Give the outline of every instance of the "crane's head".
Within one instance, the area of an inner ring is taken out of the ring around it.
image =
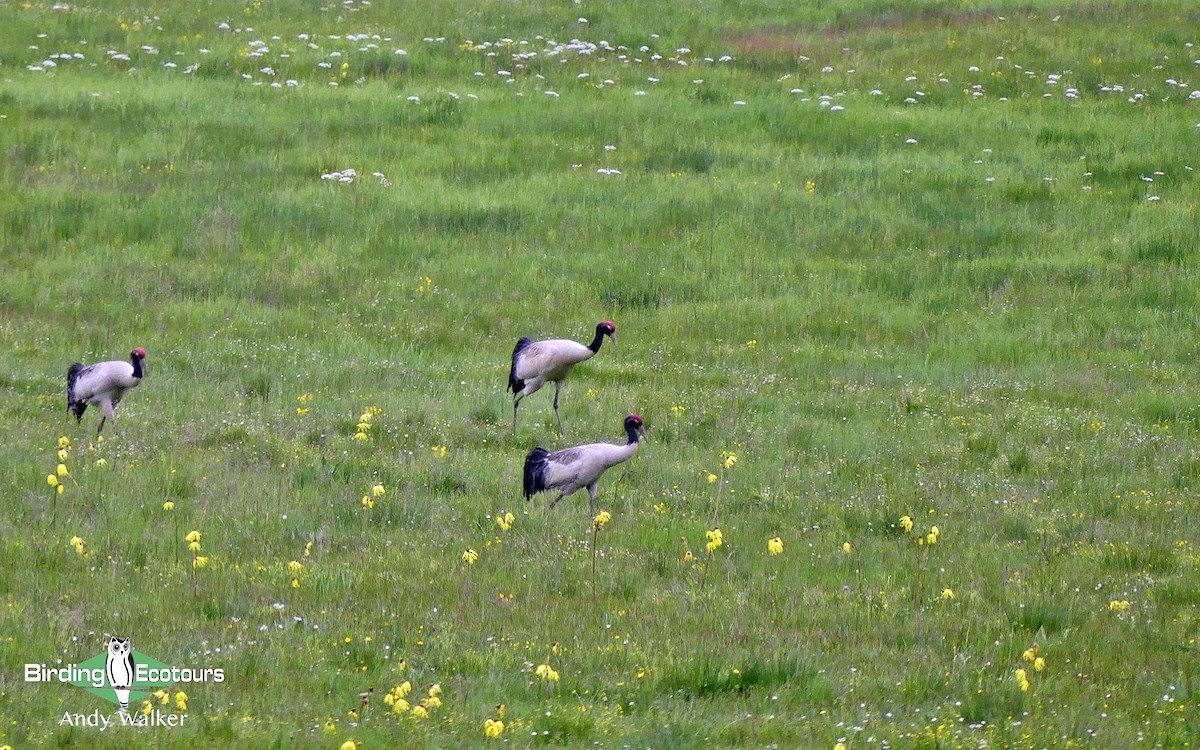
[[[635,439],[635,436],[639,435],[644,439],[648,439],[646,431],[643,425],[643,419],[639,414],[633,413],[626,417],[624,423],[625,428],[631,440]]]
[[[144,359],[146,356],[146,352],[142,347],[138,347],[133,349],[131,353],[131,357],[135,357],[139,359]]]
[[[613,347],[617,349],[617,343],[615,337],[615,323],[611,321],[604,321],[596,325],[597,334],[607,336],[612,343]]]

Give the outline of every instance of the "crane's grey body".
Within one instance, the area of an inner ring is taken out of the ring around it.
[[[646,435],[639,415],[631,415],[624,420],[628,439],[625,444],[595,443],[582,445],[551,452],[539,447],[530,452],[526,458],[524,490],[527,501],[538,492],[554,489],[561,493],[549,504],[552,509],[563,498],[585,488],[588,492],[592,511],[594,515],[598,480],[606,470],[627,460],[636,454],[639,446],[639,438]]]
[[[131,352],[129,361],[107,361],[85,366],[81,363],[74,363],[68,370],[67,400],[68,410],[80,421],[88,405],[100,406],[103,415],[97,433],[101,432],[106,421],[111,419],[115,425],[115,410],[128,390],[137,386],[143,377],[144,349],[138,348]]]
[[[508,388],[515,394],[513,427],[516,431],[517,412],[520,401],[525,397],[540,390],[547,382],[555,382],[555,395],[553,405],[561,436],[563,429],[558,404],[562,384],[576,365],[593,357],[600,349],[604,336],[608,336],[615,347],[615,325],[609,320],[597,325],[595,338],[590,346],[568,339],[552,339],[535,342],[528,338],[521,338],[514,347]]]

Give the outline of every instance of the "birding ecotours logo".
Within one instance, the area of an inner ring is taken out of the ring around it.
[[[117,716],[105,715],[98,708],[90,713],[65,712],[59,721],[60,725],[97,728],[103,731],[111,726],[158,727],[177,727],[185,725],[186,694],[178,690],[175,695],[175,712],[163,709],[167,701],[154,700],[160,696],[169,696],[165,689],[177,683],[224,682],[223,668],[184,669],[169,666],[146,655],[133,650],[130,638],[112,636],[104,652],[77,664],[63,666],[29,663],[24,664],[24,682],[29,683],[65,683],[79,687],[115,705],[117,709]],[[131,703],[144,706],[130,713]]]

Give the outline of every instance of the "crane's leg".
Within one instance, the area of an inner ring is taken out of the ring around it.
[[[550,503],[549,507],[552,509],[555,508],[558,502],[566,495],[561,493]]]
[[[560,437],[564,435],[563,428],[559,411],[559,395],[561,388],[561,381],[555,381],[556,389],[553,406],[556,416],[560,433]]]
[[[517,413],[519,402],[522,396],[518,395],[514,401],[513,408],[513,427],[512,429],[515,434],[517,424]]]
[[[595,500],[597,492],[597,482],[593,481],[591,484],[587,485],[587,488],[590,500],[590,505],[592,517],[595,518],[596,514],[595,507]]]
[[[111,401],[106,401],[102,406],[102,412],[103,416],[98,428],[97,435],[99,436],[105,424],[106,420],[111,420],[115,426],[115,404]]]

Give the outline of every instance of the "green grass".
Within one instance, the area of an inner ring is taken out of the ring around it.
[[[1196,744],[1200,452],[1196,304],[1197,9],[1181,1],[1085,3],[881,2],[555,5],[521,2],[388,4],[289,2],[125,5],[107,1],[63,9],[45,1],[0,6],[0,434],[6,506],[0,532],[0,745],[75,747],[457,747],[490,746],[482,725],[505,704],[503,741],[519,746],[658,747],[1189,747]],[[25,663],[74,664],[100,653],[113,633],[166,665],[223,668],[225,683],[180,685],[189,695],[186,728],[102,733],[59,725],[62,714],[110,707],[72,686],[24,683]],[[601,480],[598,506],[613,513],[595,548],[584,499],[521,501],[521,461],[531,446],[617,439],[629,411],[644,415],[652,440]],[[586,338],[599,320],[615,320],[620,344],[578,368],[563,390],[566,439],[558,439],[548,391],[526,399],[515,435],[504,377],[518,336]],[[148,373],[99,443],[92,412],[78,426],[63,411],[63,375],[70,362],[121,358],[135,345],[148,349]],[[942,534],[926,551],[919,635],[914,610],[918,555],[897,520],[906,513]],[[443,702],[423,720],[389,714],[383,695],[408,679],[414,706],[436,682]],[[61,434],[73,442],[61,497],[48,486]],[[195,571],[183,535],[200,529],[208,565]],[[716,524],[726,540],[709,560],[705,532]],[[1035,641],[1047,667],[1037,672],[1021,655]],[[378,483],[386,490],[369,511],[361,500]],[[534,673],[544,663],[561,675],[550,685]],[[379,407],[361,441],[358,415]],[[353,183],[321,178],[351,168]]]

